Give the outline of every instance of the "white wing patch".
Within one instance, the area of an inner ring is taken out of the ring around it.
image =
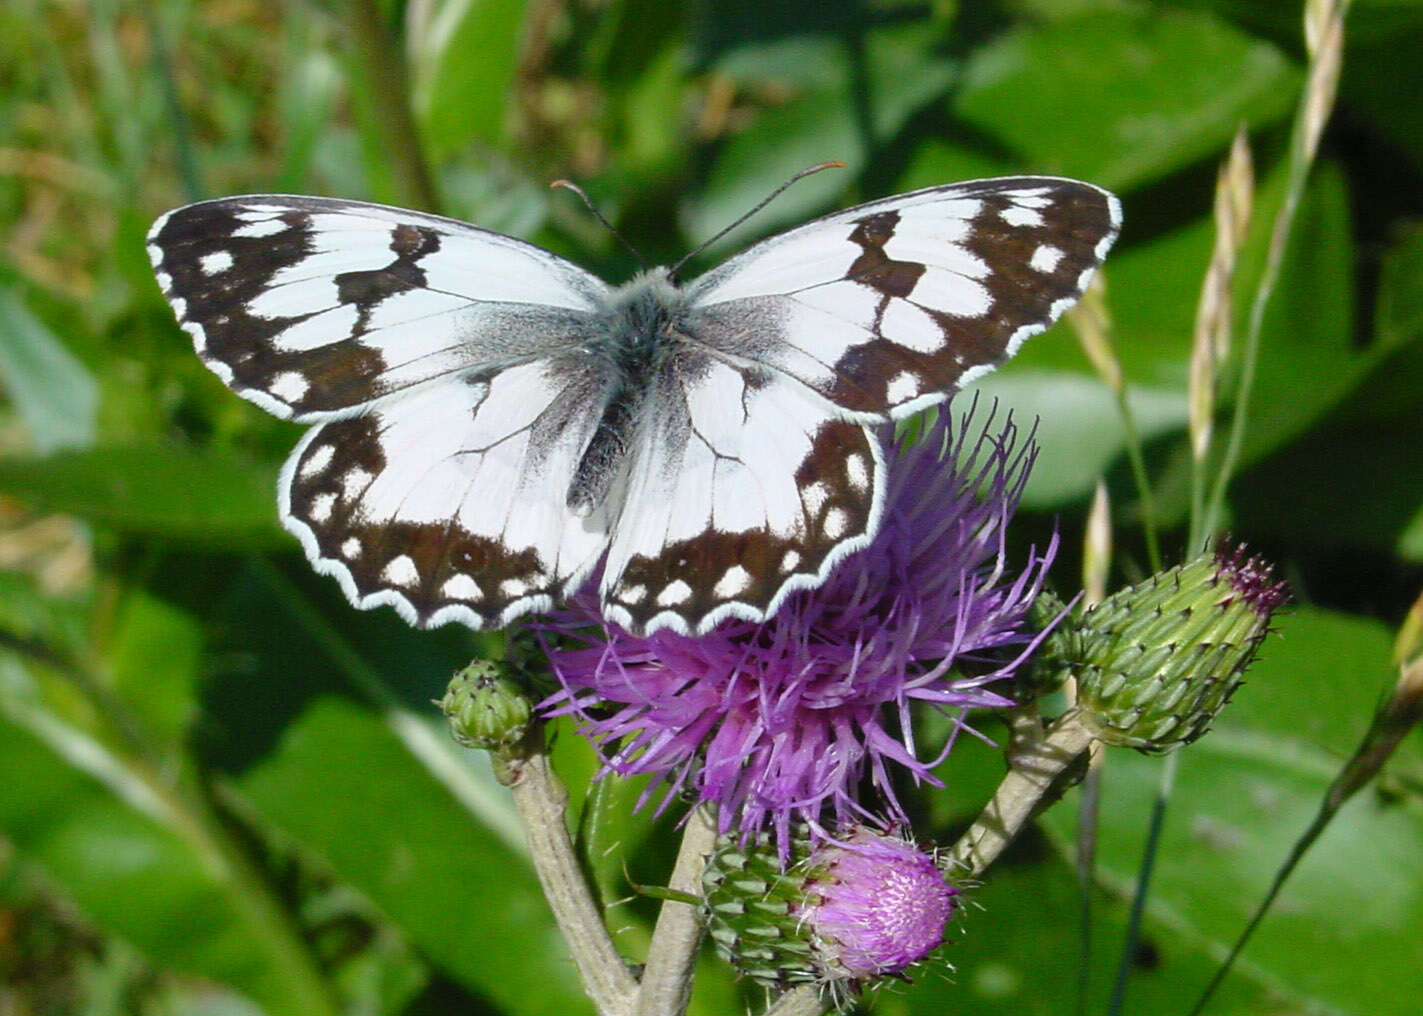
[[[158,280],[203,360],[237,392],[277,415],[312,422],[349,415],[373,402],[443,376],[526,361],[577,345],[586,335],[589,318],[607,302],[608,286],[572,263],[522,241],[444,218],[360,203],[318,198],[261,196],[223,199],[187,206],[159,219],[149,233],[149,249]]]

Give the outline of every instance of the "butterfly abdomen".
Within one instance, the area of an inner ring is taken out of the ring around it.
[[[570,483],[567,498],[568,508],[585,517],[604,504],[624,463],[656,377],[670,354],[676,349],[685,305],[682,291],[670,281],[664,268],[641,274],[611,294],[590,351],[606,364],[611,380],[598,423]]]

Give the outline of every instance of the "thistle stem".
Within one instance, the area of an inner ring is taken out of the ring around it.
[[[801,986],[786,992],[779,997],[770,1009],[766,1011],[765,1016],[820,1016],[827,1011],[818,989],[810,986]]]
[[[567,791],[554,774],[547,753],[543,750],[541,731],[534,730],[523,752],[495,760],[498,778],[511,789],[541,886],[578,968],[584,987],[601,1016],[622,1016],[631,1010],[638,986],[617,951],[581,871],[565,822]]]
[[[941,866],[956,877],[974,877],[980,874],[1001,854],[1033,816],[1057,777],[1093,745],[1095,738],[1081,723],[1075,712],[1069,712],[1059,719],[1042,741],[1013,754],[1010,769],[992,800],[972,826],[949,851]]]
[[[684,1013],[690,996],[693,968],[704,929],[696,908],[680,901],[670,899],[663,902],[648,951],[648,958],[633,1012],[637,1016],[673,1016]],[[706,861],[715,846],[716,831],[711,808],[703,806],[693,811],[687,821],[678,855],[668,887],[674,891],[701,898],[701,880]]]

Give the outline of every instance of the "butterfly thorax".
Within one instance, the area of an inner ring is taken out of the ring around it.
[[[667,269],[658,268],[642,273],[609,294],[587,351],[600,361],[610,377],[600,418],[569,485],[567,497],[568,508],[583,516],[589,515],[603,505],[624,467],[645,404],[656,390],[655,380],[669,356],[677,349],[683,330],[686,302],[685,292],[672,282]]]

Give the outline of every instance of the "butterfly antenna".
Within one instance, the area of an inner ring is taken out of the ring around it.
[[[640,268],[645,271],[647,267],[646,263],[640,254],[631,244],[611,223],[598,209],[580,186],[566,179],[559,179],[550,183],[550,189],[568,189],[578,196],[595,219],[607,229],[633,256],[638,263]]]
[[[672,279],[678,278],[682,267],[687,261],[704,251],[758,213],[786,190],[801,179],[827,169],[838,168],[845,168],[845,164],[838,161],[827,161],[801,170],[776,188],[752,208],[688,253],[671,268],[669,274]]]

